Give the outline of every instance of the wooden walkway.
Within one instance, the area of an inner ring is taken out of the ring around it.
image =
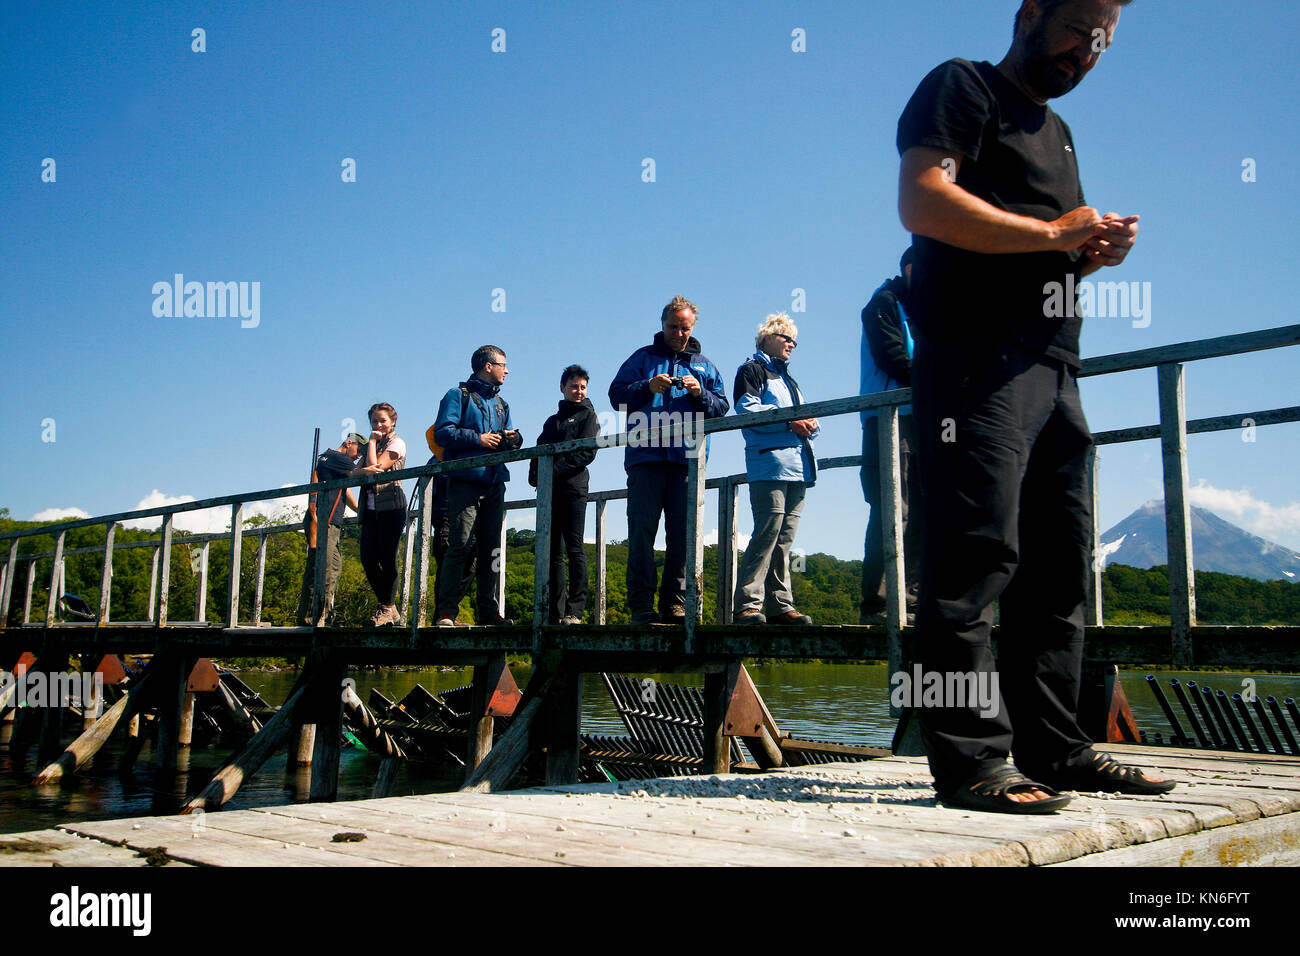
[[[1236,754],[1137,746],[1110,746],[1110,750],[1181,783],[1169,797],[1081,796],[1060,814],[1038,818],[980,814],[936,806],[923,759],[885,758],[861,763],[795,768],[754,775],[676,778],[495,793],[436,794],[327,804],[315,803],[195,815],[66,824],[57,829],[0,837],[0,865],[363,866],[603,866],[1118,865],[1173,866],[1300,865],[1300,758]]]

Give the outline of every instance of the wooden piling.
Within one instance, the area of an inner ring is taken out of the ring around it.
[[[703,773],[726,773],[730,771],[730,743],[725,734],[726,715],[738,680],[741,666],[739,662],[728,662],[720,670],[710,671],[705,674],[704,690]]]
[[[533,734],[547,694],[555,676],[541,657],[535,659],[534,669],[518,709],[509,727],[486,756],[469,776],[460,790],[474,792],[495,792],[507,787],[526,759],[533,745]]]
[[[341,747],[343,700],[343,680],[345,673],[345,664],[340,656],[330,651],[318,653],[319,658],[309,687],[306,705],[314,712],[317,725],[313,750],[310,801],[333,801],[337,795]]]
[[[578,780],[581,742],[581,711],[582,689],[581,672],[569,665],[562,665],[557,673],[546,699],[546,729],[547,751],[545,781],[547,785],[577,784]]]

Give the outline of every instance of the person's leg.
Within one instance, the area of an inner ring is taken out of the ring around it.
[[[792,588],[790,556],[805,499],[806,485],[801,482],[781,482],[781,506],[779,531],[775,541],[766,582],[767,604],[772,614],[784,614],[795,610]]]
[[[443,570],[447,551],[449,547],[449,524],[445,510],[432,516],[430,543],[431,552],[435,563],[435,579],[433,595],[436,603],[442,588]]]
[[[1033,447],[1022,490],[1019,526],[1021,561],[1000,602],[999,671],[1014,730],[1013,751],[1017,765],[1024,772],[1048,777],[1085,752],[1090,742],[1078,724],[1077,713],[1084,634],[1084,607],[1088,590],[1091,547],[1091,505],[1086,471],[1091,435],[1082,411],[1073,375],[1063,368],[1057,370],[1061,384],[1057,408]]]
[[[958,352],[932,352],[922,341],[917,347],[913,384],[921,486],[924,505],[922,567],[916,650],[923,672],[938,674],[945,684],[959,677],[988,688],[996,669],[989,638],[993,617],[992,606],[1017,569],[1020,491],[1032,444],[1054,405],[1054,384],[1043,380],[1044,365],[1016,347],[982,359]],[[987,710],[970,701],[945,700],[942,707],[920,707],[920,722],[937,791],[946,795],[967,779],[1003,769],[1012,741],[1011,722],[999,698]]]
[[[900,480],[901,486],[904,559],[906,582],[905,608],[910,612],[914,612],[918,600],[921,562],[921,515],[919,483],[914,459],[916,443],[914,420],[910,414],[900,418]]]
[[[588,566],[584,540],[586,515],[588,499],[585,494],[574,494],[569,499],[568,521],[563,527],[564,538],[568,561],[568,587],[566,615],[581,619],[585,611],[588,589]]]
[[[686,531],[688,503],[687,486],[688,467],[684,465],[666,464],[660,466],[663,477],[664,494],[663,499],[666,543],[664,569],[660,587],[659,607],[661,616],[685,604],[686,572]]]
[[[462,586],[465,565],[469,555],[469,545],[478,511],[478,495],[474,484],[458,480],[448,480],[447,492],[448,547],[445,554],[445,567],[442,574],[437,599],[437,617],[447,617],[454,620],[464,593]]]
[[[628,562],[626,579],[628,608],[633,616],[652,612],[657,578],[654,556],[654,543],[662,510],[663,488],[658,464],[640,464],[627,469]]]
[[[313,626],[312,616],[315,574],[316,549],[308,547],[300,591],[300,598],[294,619],[299,626]]]
[[[860,612],[863,616],[870,616],[882,612],[885,604],[883,551],[883,528],[877,439],[879,418],[874,416],[867,420],[863,427],[862,465],[860,471],[860,480],[865,500],[870,510],[865,536],[862,570]]]
[[[784,483],[775,481],[750,481],[749,494],[753,524],[752,535],[739,564],[733,606],[734,614],[764,611],[765,579],[782,528],[784,513]]]
[[[550,537],[549,599],[548,618],[551,623],[559,624],[566,614],[566,581],[564,555],[565,551],[564,529],[570,519],[570,500],[562,488],[553,487],[551,532]]]
[[[504,615],[497,599],[497,561],[504,561],[505,556],[499,553],[501,532],[505,517],[505,483],[498,483],[490,486],[479,486],[479,518],[475,529],[477,562],[476,574],[477,586],[477,613],[479,621],[496,619]]]
[[[382,577],[380,571],[382,560],[379,555],[382,536],[380,532],[376,511],[363,511],[361,524],[360,555],[361,561],[367,580],[379,603],[384,603],[382,595]]]
[[[324,609],[321,617],[322,622],[329,622],[332,618],[338,584],[341,576],[342,564],[342,558],[340,545],[342,528],[331,524],[327,531],[327,571]]]
[[[381,605],[394,606],[398,576],[397,559],[400,542],[405,527],[406,513],[404,509],[379,512],[378,519],[379,540],[377,544],[378,558],[377,574],[379,585],[377,592]]]

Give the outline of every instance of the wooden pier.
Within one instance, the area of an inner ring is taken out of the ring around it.
[[[0,865],[353,866],[1118,866],[1300,866],[1300,758],[1217,754],[1160,747],[1117,746],[1111,749],[1126,760],[1179,781],[1179,788],[1165,797],[1080,796],[1062,812],[1042,818],[987,814],[937,806],[923,759],[891,757],[860,763],[794,768],[762,774],[662,779],[531,789],[504,794],[456,793],[320,804],[302,804],[211,814],[78,823],[0,838]]]

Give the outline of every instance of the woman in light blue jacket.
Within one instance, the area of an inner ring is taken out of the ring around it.
[[[734,624],[812,624],[810,616],[800,614],[793,605],[789,558],[807,487],[816,481],[816,465],[812,440],[819,432],[818,422],[812,418],[744,428],[747,470],[754,530],[741,562],[734,599]],[[734,387],[734,405],[740,415],[796,407],[802,403],[802,395],[787,366],[796,345],[797,329],[786,312],[769,315],[756,332],[758,352],[737,370]]]

